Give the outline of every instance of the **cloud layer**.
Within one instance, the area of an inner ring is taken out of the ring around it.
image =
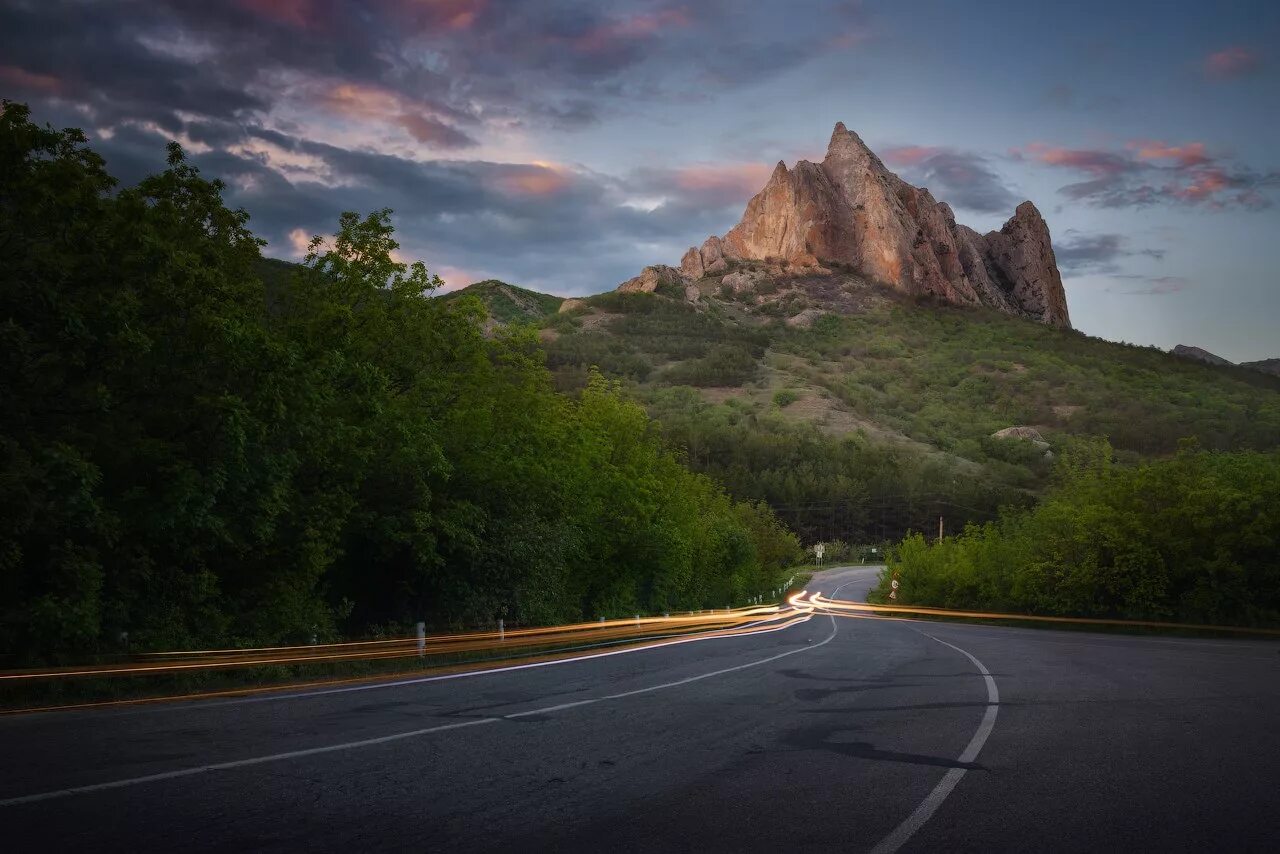
[[[1204,142],[1172,143],[1149,140],[1129,140],[1121,149],[1076,149],[1035,142],[1009,153],[1015,159],[1074,173],[1082,179],[1063,186],[1058,191],[1068,198],[1101,207],[1114,208],[1172,205],[1199,206],[1215,210],[1234,208],[1261,210],[1273,204],[1270,194],[1280,183],[1280,172],[1258,172],[1222,156],[1211,154]]]

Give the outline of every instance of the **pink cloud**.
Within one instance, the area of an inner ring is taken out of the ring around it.
[[[1059,191],[1071,198],[1086,200],[1104,207],[1137,207],[1164,202],[1176,202],[1219,210],[1234,206],[1257,211],[1269,206],[1269,200],[1260,190],[1280,184],[1280,173],[1260,173],[1238,166],[1210,153],[1203,141],[1174,144],[1157,140],[1140,139],[1127,142],[1123,151],[1060,148],[1037,142],[1010,152],[1014,158],[1028,157],[1036,162],[1084,173],[1089,179],[1062,187]]]
[[[758,192],[768,180],[771,170],[767,163],[743,163],[719,165],[712,164],[687,166],[675,170],[674,183],[677,188],[691,193],[744,199]]]
[[[1191,183],[1182,187],[1173,187],[1169,190],[1174,197],[1193,203],[1201,202],[1210,199],[1218,192],[1231,186],[1231,182],[1227,174],[1217,167],[1209,167],[1195,172]]]
[[[426,0],[425,5],[430,9],[436,23],[448,29],[457,30],[469,29],[488,5],[488,0]]]
[[[1134,166],[1130,160],[1122,155],[1099,150],[1061,148],[1038,142],[1032,142],[1021,151],[1015,150],[1014,155],[1018,157],[1025,155],[1044,164],[1078,169],[1099,178],[1112,176],[1132,170]]]
[[[474,145],[475,141],[461,131],[434,115],[431,105],[416,103],[396,93],[381,87],[352,83],[340,83],[322,91],[320,102],[332,112],[343,117],[364,121],[376,121],[400,127],[418,142],[442,148],[458,148]]]
[[[509,167],[496,179],[495,183],[500,190],[511,195],[536,196],[545,196],[554,195],[564,191],[572,184],[572,176],[564,167],[550,163],[515,164]]]
[[[886,149],[882,152],[881,156],[884,161],[894,166],[905,167],[916,166],[940,153],[942,149],[937,147],[927,146],[901,146]]]
[[[432,272],[440,276],[444,283],[439,292],[444,293],[461,289],[476,282],[485,280],[490,277],[482,273],[446,265],[431,269]]]
[[[290,247],[290,252],[293,257],[298,258],[304,257],[308,253],[311,237],[303,228],[294,228],[288,233],[287,237]]]
[[[1180,167],[1190,168],[1210,163],[1210,158],[1206,153],[1204,142],[1196,142],[1179,145],[1168,145],[1160,141],[1144,140],[1134,140],[1127,143],[1128,148],[1135,151],[1138,159],[1149,160],[1171,159],[1177,161]]]
[[[1227,79],[1248,75],[1258,70],[1261,65],[1261,58],[1253,49],[1243,46],[1231,46],[1208,55],[1203,61],[1203,69],[1208,76],[1219,79]]]
[[[46,74],[30,72],[16,66],[0,66],[0,84],[19,90],[54,95],[58,94],[63,88],[62,81],[57,77]]]
[[[614,49],[620,44],[649,38],[668,30],[687,27],[693,21],[684,9],[667,9],[654,12],[637,14],[627,17],[604,22],[590,29],[572,41],[573,48],[584,53],[600,53]]]

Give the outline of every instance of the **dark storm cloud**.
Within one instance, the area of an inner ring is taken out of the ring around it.
[[[983,213],[1011,213],[1020,199],[1005,185],[1002,178],[991,169],[986,158],[978,154],[939,147],[903,146],[884,150],[883,161],[900,171],[901,177],[914,184],[928,188],[934,197],[955,207]]]
[[[1162,260],[1166,254],[1164,250],[1146,248],[1142,249],[1129,249],[1129,239],[1122,234],[1108,233],[1085,234],[1075,230],[1068,230],[1062,239],[1055,243],[1054,253],[1060,269],[1067,275],[1077,275],[1103,273],[1119,273],[1123,259],[1140,256]]]
[[[185,61],[144,46],[138,39],[144,32],[121,20],[119,5],[38,3],[32,4],[17,3],[0,12],[0,65],[10,72],[0,72],[0,80],[15,90],[6,94],[51,97],[79,103],[91,109],[97,119],[108,123],[126,118],[151,120],[171,129],[178,123],[174,117],[179,111],[224,118],[246,111],[265,109],[269,103],[246,89],[240,75],[225,76],[215,67]],[[24,75],[48,79],[46,86],[24,85]]]
[[[178,139],[208,176],[225,178],[229,203],[245,207],[274,254],[289,254],[292,231],[328,232],[341,211],[392,207],[405,245],[451,267],[503,271],[515,279],[569,291],[606,288],[730,223],[754,191],[754,166],[657,170],[617,177],[551,164],[426,159],[477,147],[515,127],[581,128],[646,99],[704,100],[728,89],[744,87],[862,39],[860,5],[838,4],[799,19],[783,10],[717,0],[688,5],[660,0],[531,3],[497,0],[289,0],[42,2],[17,1],[0,10],[0,94],[31,103],[36,120],[85,128],[116,174],[128,184],[163,167],[164,141]]]
[[[352,150],[290,137],[272,130],[250,129],[245,144],[193,157],[206,172],[227,178],[229,202],[252,212],[252,228],[270,241],[273,254],[289,254],[289,232],[299,228],[310,234],[331,232],[340,211],[391,208],[409,254],[421,253],[430,265],[445,257],[449,266],[474,270],[565,293],[583,293],[604,290],[635,274],[645,263],[676,259],[685,245],[725,226],[726,211],[701,203],[697,189],[665,197],[650,211],[625,204],[634,194],[661,192],[666,186],[636,178],[622,180],[581,170],[530,164],[510,164],[479,161],[412,161],[375,152]],[[128,142],[130,157],[139,144],[136,134],[106,142],[107,156],[115,156],[121,143]],[[285,175],[276,160],[308,163]],[[162,151],[163,137],[152,136],[153,149]]]

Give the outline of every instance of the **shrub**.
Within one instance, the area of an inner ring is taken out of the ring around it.
[[[800,397],[799,393],[792,389],[781,389],[774,394],[773,399],[774,404],[780,408],[784,408],[797,401]]]

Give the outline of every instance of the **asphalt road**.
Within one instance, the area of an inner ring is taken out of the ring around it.
[[[1174,639],[821,616],[786,630],[756,636],[709,640],[570,663],[443,681],[286,697],[0,717],[0,847],[12,851],[301,850],[310,851],[747,851],[751,850],[902,851],[1273,851],[1280,847],[1280,644],[1254,641]],[[823,572],[809,589],[859,601],[874,579],[874,569]]]

